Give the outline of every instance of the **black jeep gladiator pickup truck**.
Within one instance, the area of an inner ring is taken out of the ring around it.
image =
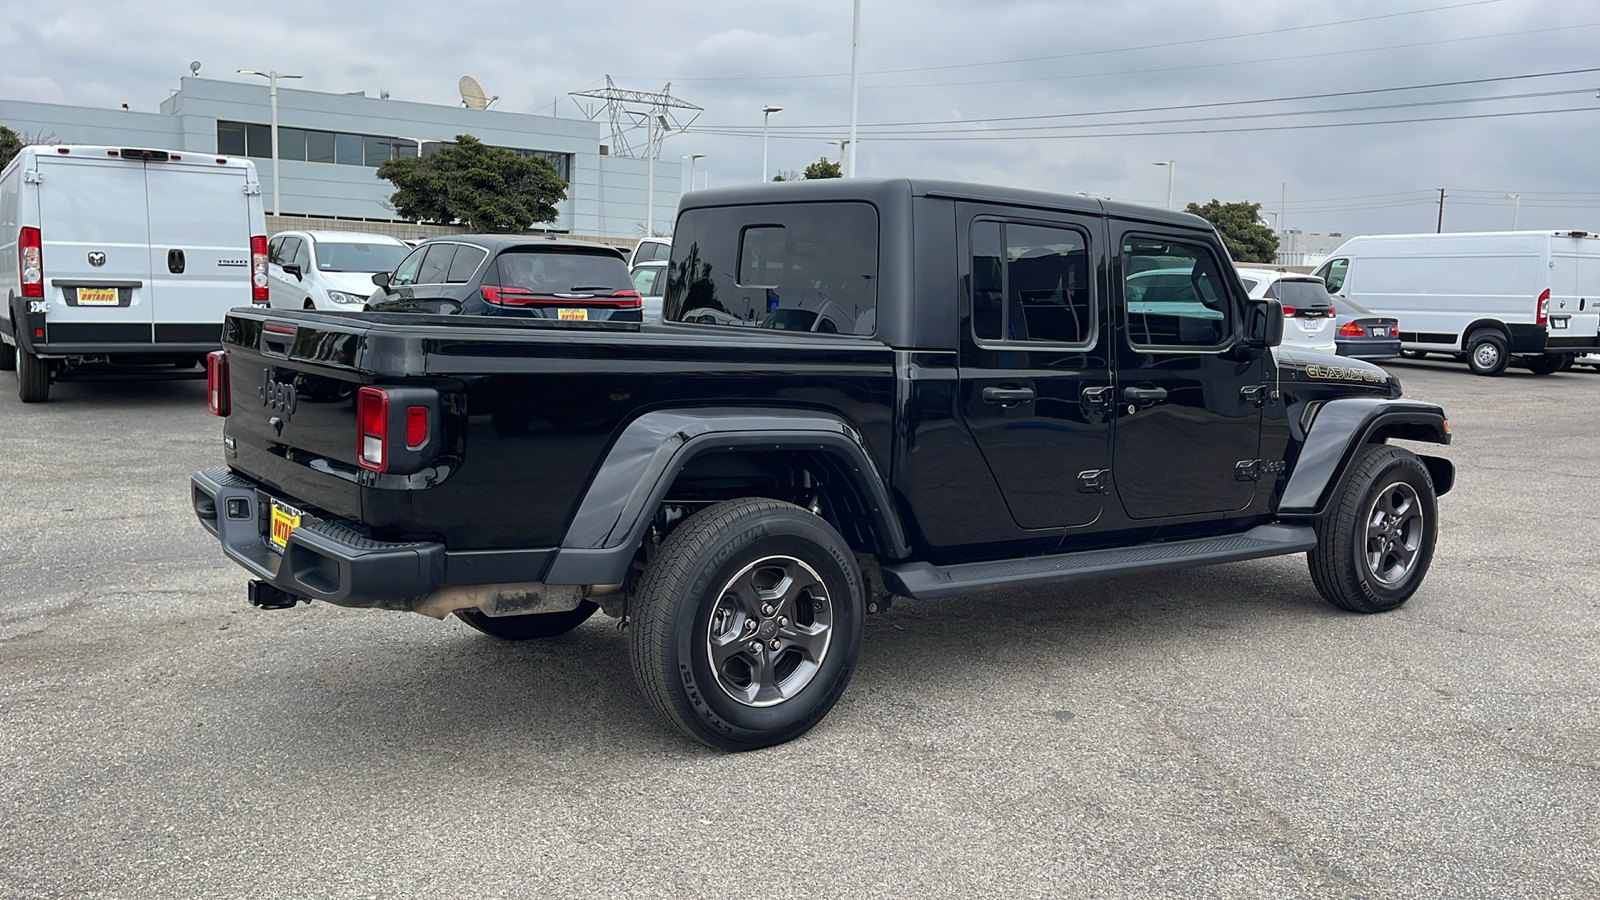
[[[301,600],[450,615],[501,639],[542,638],[570,631],[600,608],[625,621],[638,687],[671,723],[715,748],[746,749],[782,743],[815,725],[842,694],[857,660],[864,616],[898,595],[921,600],[1306,552],[1314,585],[1335,606],[1362,613],[1395,609],[1416,592],[1430,564],[1437,530],[1436,498],[1454,482],[1449,460],[1416,455],[1391,441],[1449,442],[1448,424],[1439,406],[1403,398],[1396,378],[1365,362],[1280,348],[1284,313],[1275,301],[1249,301],[1213,228],[1194,216],[1073,196],[933,181],[847,179],[691,192],[679,208],[661,324],[410,313],[234,310],[208,366],[210,406],[224,418],[224,465],[192,476],[193,509],[227,554],[253,575],[248,597],[260,608],[289,608]]]

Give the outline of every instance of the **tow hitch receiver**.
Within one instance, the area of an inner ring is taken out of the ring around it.
[[[295,595],[286,592],[263,580],[252,580],[248,586],[248,600],[254,606],[261,609],[286,609],[294,607],[300,598]]]

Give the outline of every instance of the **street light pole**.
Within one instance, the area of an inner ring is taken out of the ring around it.
[[[647,137],[647,202],[645,230],[644,237],[648,238],[653,236],[653,203],[654,195],[653,188],[654,178],[655,144],[654,140],[656,119],[656,115],[652,109],[648,120]]]
[[[767,170],[769,161],[768,150],[768,121],[770,114],[782,111],[781,107],[768,105],[763,108],[763,160],[761,181],[764,182],[768,180]]]
[[[861,0],[854,0],[852,40],[851,71],[851,104],[848,167],[843,174],[847,177],[855,177],[857,148],[858,98],[858,67]],[[845,157],[845,148],[841,145],[841,157]]]
[[[1520,194],[1513,193],[1509,193],[1504,196],[1514,201],[1512,222],[1511,229],[1513,231],[1517,230],[1519,208],[1520,206]]]
[[[705,158],[707,154],[689,154],[679,157],[690,161],[688,185],[689,190],[695,190],[695,165],[698,159]]]
[[[1169,179],[1166,206],[1168,210],[1172,209],[1174,176],[1175,170],[1175,161],[1169,160],[1152,163],[1156,166],[1164,166],[1168,168]]]
[[[280,197],[278,120],[277,105],[277,90],[276,83],[279,78],[296,79],[304,77],[296,74],[280,74],[275,71],[263,72],[239,69],[238,73],[266,77],[269,82],[270,127],[273,186],[273,215],[281,215]]]

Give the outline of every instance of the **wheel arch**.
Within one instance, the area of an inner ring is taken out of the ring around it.
[[[1362,397],[1333,399],[1318,406],[1307,428],[1306,437],[1277,507],[1281,516],[1320,516],[1324,511],[1334,488],[1341,483],[1362,447],[1397,439],[1449,445],[1451,439],[1444,410],[1435,404],[1412,400]],[[1443,495],[1454,486],[1454,464],[1446,458],[1418,455],[1434,481],[1436,495]]]
[[[1510,328],[1502,321],[1490,318],[1474,320],[1461,332],[1461,350],[1465,351],[1469,350],[1469,343],[1472,336],[1475,332],[1485,329],[1496,331],[1507,341],[1508,349],[1511,338]]]
[[[676,488],[709,502],[738,496],[771,496],[759,482],[803,472],[826,483],[831,522],[857,550],[895,559],[910,556],[909,545],[888,487],[857,430],[837,417],[803,410],[724,410],[658,411],[639,417],[625,428],[598,468],[544,580],[554,584],[614,584],[622,582],[659,509]]]

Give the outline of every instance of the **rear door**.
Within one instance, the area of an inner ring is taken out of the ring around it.
[[[222,323],[228,309],[251,305],[250,262],[251,221],[246,168],[153,161],[146,163],[150,235],[149,262],[153,287],[155,338],[158,343],[218,342]]]
[[[145,163],[110,155],[38,155],[40,228],[46,299],[49,304],[48,341],[59,343],[88,342],[119,342],[145,344],[151,340],[152,301]]]
[[[1595,306],[1600,300],[1600,251],[1590,239],[1558,235],[1551,238],[1551,296],[1548,309],[1549,335],[1551,339],[1582,338],[1596,338],[1600,331],[1600,309]]]

